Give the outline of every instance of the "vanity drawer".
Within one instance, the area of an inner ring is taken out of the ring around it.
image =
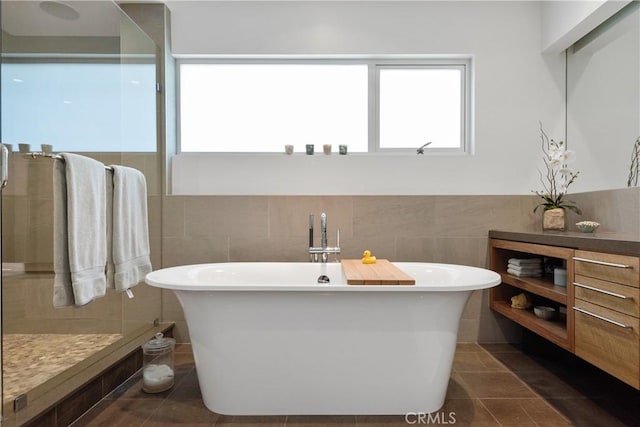
[[[640,279],[640,259],[637,257],[576,250],[574,256],[574,271],[576,275],[586,276],[630,286],[639,287]]]
[[[622,285],[576,274],[574,282],[574,294],[575,298],[579,299],[635,317],[639,317],[640,313],[640,306],[639,302],[640,292],[640,288]]]
[[[640,322],[638,318],[626,315],[580,300],[575,300],[574,310],[575,314],[574,326],[575,330],[575,354],[616,377],[638,389],[640,388],[640,338],[639,332]]]

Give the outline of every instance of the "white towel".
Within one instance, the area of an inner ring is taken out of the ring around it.
[[[529,266],[534,265],[536,266],[541,264],[542,260],[539,258],[532,258],[524,259],[510,258],[508,261],[509,264],[517,265],[518,266]]]
[[[84,305],[99,297],[104,296],[106,292],[106,282],[105,269],[107,253],[106,248],[106,192],[105,169],[102,163],[90,158],[70,153],[62,153],[63,161],[55,161],[53,174],[54,186],[54,289],[53,303],[56,308],[73,305],[79,306]]]
[[[118,291],[123,291],[137,285],[152,270],[149,245],[146,182],[144,175],[136,169],[117,165],[110,165],[113,169],[113,188],[111,238],[111,257],[112,265],[107,266],[109,281],[109,286],[114,288]]]
[[[537,273],[527,273],[519,271],[516,271],[510,268],[508,268],[506,273],[519,277],[541,277],[542,273],[541,272]]]
[[[524,273],[542,273],[542,267],[540,266],[522,266],[516,265],[509,263],[508,265],[508,269]]]

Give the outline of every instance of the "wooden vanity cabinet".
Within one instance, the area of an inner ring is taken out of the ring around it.
[[[575,354],[640,390],[640,321],[639,317],[640,269],[640,259],[636,257],[577,250],[574,256],[574,267],[575,275],[573,283],[575,291],[574,309],[575,321],[574,329],[575,345]]]
[[[587,361],[632,386],[640,390],[640,257],[627,255],[540,244],[540,235],[536,235],[536,243],[489,238],[489,260],[491,269],[501,274],[502,283],[490,290],[490,308]],[[528,258],[536,256],[563,262],[567,270],[567,288],[554,286],[552,277],[548,275],[538,278],[521,278],[506,273],[508,258]],[[547,305],[566,309],[566,315],[549,321],[538,318],[529,310],[519,310],[511,307],[510,297],[524,291],[534,300],[534,304]]]

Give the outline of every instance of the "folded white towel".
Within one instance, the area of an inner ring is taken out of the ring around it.
[[[106,294],[106,278],[105,274],[106,256],[106,192],[105,169],[102,163],[90,158],[70,153],[62,153],[63,161],[56,161],[54,167],[54,293],[53,302],[55,307],[62,307],[72,305],[80,306]]]
[[[541,273],[542,271],[542,267],[540,266],[522,266],[516,265],[509,263],[508,265],[508,269],[513,269],[511,270],[527,273]]]
[[[508,261],[509,264],[517,265],[518,266],[541,265],[542,261],[540,258],[530,258],[526,259],[510,258]]]
[[[507,273],[518,277],[541,277],[543,273],[533,273],[535,272],[530,273],[518,271],[512,270],[514,269],[509,268],[508,270],[507,268]]]
[[[113,192],[111,226],[111,263],[107,266],[109,282],[109,286],[114,288],[118,291],[123,291],[137,285],[152,269],[150,259],[146,181],[144,175],[136,169],[117,165],[110,165],[113,169]]]

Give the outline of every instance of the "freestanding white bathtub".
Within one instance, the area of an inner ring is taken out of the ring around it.
[[[204,403],[213,412],[229,415],[309,415],[330,414],[334,415],[432,413],[443,406],[454,357],[459,320],[466,302],[473,291],[494,286],[500,282],[499,274],[479,268],[456,265],[420,263],[394,263],[397,267],[416,279],[416,286],[373,286],[347,285],[339,263],[222,263],[182,266],[159,270],[146,275],[148,285],[174,290],[183,308],[191,339],[196,368]],[[319,275],[328,275],[330,284],[317,284]]]

